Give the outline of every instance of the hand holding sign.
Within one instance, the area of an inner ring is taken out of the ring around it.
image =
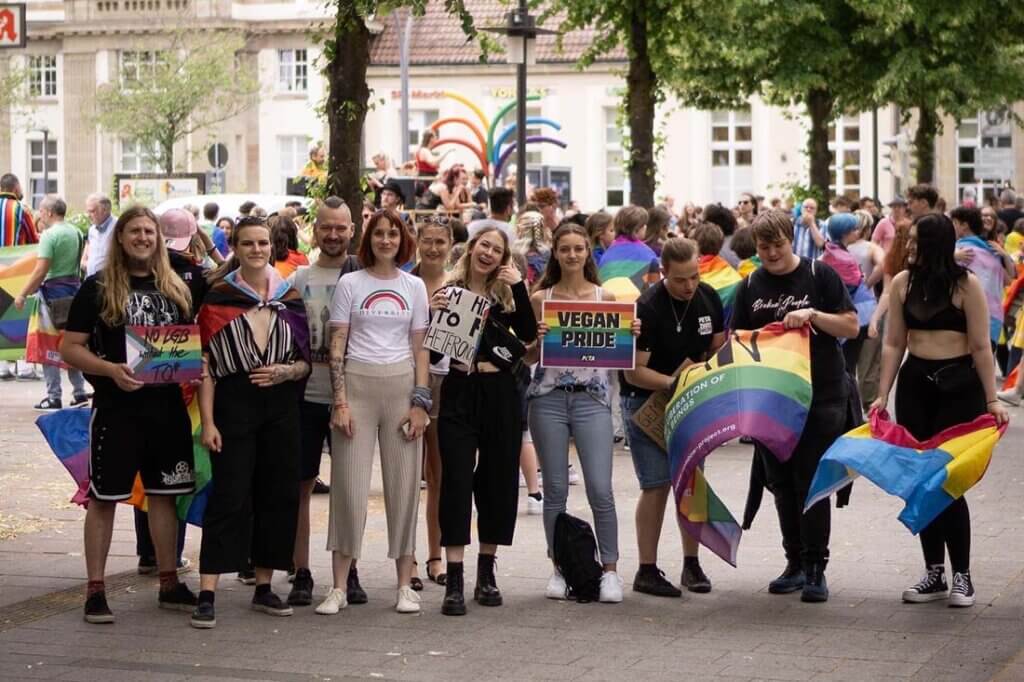
[[[632,370],[635,365],[635,353],[634,320],[636,316],[634,303],[579,301],[563,301],[545,300],[542,309],[542,323],[547,327],[541,345],[541,367],[581,367],[597,369],[613,369]]]
[[[468,290],[456,287],[448,287],[436,294],[433,298],[444,297],[431,313],[431,320],[424,341],[425,347],[467,365],[471,365],[478,349],[484,324],[490,309],[490,305],[487,299]]]
[[[166,326],[132,326],[126,328],[126,366],[130,369],[135,380],[148,384],[181,384],[201,379],[203,370],[199,327],[195,325],[170,325]]]

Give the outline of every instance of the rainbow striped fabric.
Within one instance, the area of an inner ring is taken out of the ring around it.
[[[746,278],[754,271],[761,266],[761,259],[756,255],[740,261],[738,271],[741,277]]]
[[[730,323],[736,291],[743,278],[736,269],[720,256],[699,256],[699,272],[701,281],[707,283],[716,290],[722,302],[724,313],[724,323],[727,329]]]
[[[31,210],[11,193],[1,193],[0,198],[0,246],[5,247],[34,244],[40,241]]]
[[[1004,277],[1005,273],[1001,259],[983,239],[975,235],[957,239],[956,248],[970,250],[973,254],[973,259],[967,266],[978,278],[985,293],[990,319],[990,337],[993,342],[998,342],[1002,332],[1004,316],[1002,303],[1004,288]]]
[[[810,331],[806,328],[787,330],[778,322],[758,330],[736,330],[715,357],[705,363],[692,365],[683,371],[666,410],[665,431],[676,502],[681,524],[695,538],[724,560],[735,566],[741,528],[708,484],[699,467],[707,456],[720,445],[741,436],[757,439],[782,462],[789,458],[803,431],[812,397],[810,374]]]
[[[603,287],[613,293],[619,302],[635,302],[646,287],[660,281],[660,267],[658,257],[644,242],[621,236],[614,241],[601,258],[599,269],[599,276]]]
[[[859,475],[863,475],[884,490],[903,499],[906,504],[898,519],[914,534],[918,533],[954,501],[981,480],[989,464],[994,449],[1007,426],[997,427],[993,415],[985,414],[968,423],[953,426],[925,441],[918,441],[904,428],[889,420],[888,414],[875,412],[870,416],[869,422],[841,436],[825,454],[819,464],[805,504],[805,509],[844,486]]]
[[[0,360],[16,360],[24,357],[30,319],[35,311],[36,301],[34,297],[28,300],[23,310],[19,311],[14,307],[14,300],[20,293],[35,267],[38,247],[34,245],[0,248]]]
[[[60,351],[60,346],[63,336],[63,331],[57,328],[52,319],[49,305],[42,289],[34,296],[37,300],[35,310],[29,321],[25,355],[26,361],[65,368],[69,366],[63,361]],[[56,298],[73,297],[81,286],[77,277],[67,277],[48,280],[42,284],[48,297]]]

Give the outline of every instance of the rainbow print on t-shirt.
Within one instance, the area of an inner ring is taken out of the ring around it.
[[[361,313],[378,316],[394,316],[401,315],[410,311],[411,307],[403,296],[396,291],[388,289],[375,291],[364,299],[359,309]]]

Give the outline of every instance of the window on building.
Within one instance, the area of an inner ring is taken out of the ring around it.
[[[859,117],[855,115],[842,117],[829,125],[828,133],[830,156],[830,191],[836,195],[844,195],[855,200],[861,196],[861,150]]]
[[[33,140],[29,142],[29,195],[32,208],[37,208],[45,195],[58,193],[58,169],[57,146],[56,140],[49,138],[45,148],[42,140]]]
[[[159,148],[156,144],[147,144],[138,140],[122,139],[119,143],[119,173],[153,173],[162,172]]]
[[[308,88],[308,62],[306,49],[284,49],[278,51],[278,89],[285,92],[305,93]]]
[[[120,69],[122,85],[127,88],[144,84],[152,80],[156,74],[158,68],[166,66],[166,56],[163,52],[154,50],[144,50],[140,51],[121,51],[120,56]]]
[[[416,151],[419,147],[423,132],[429,129],[431,125],[439,119],[439,111],[435,109],[422,110],[418,109],[409,111],[409,132],[406,147],[404,151],[404,158],[395,161],[399,166],[401,162],[414,159]],[[398,113],[398,126],[401,126],[401,112]]]
[[[57,57],[52,55],[28,56],[28,80],[29,96],[34,97],[57,97]]]
[[[606,193],[605,204],[610,207],[620,207],[625,205],[628,192],[628,180],[625,173],[622,130],[619,123],[617,108],[607,106],[604,110],[605,126],[605,189]]]
[[[986,199],[995,197],[1011,179],[1015,163],[1012,146],[1012,121],[1005,110],[980,111],[976,117],[963,119],[957,129],[957,192],[958,202],[963,200],[965,191],[969,189],[973,190],[976,202],[980,204]]]
[[[753,141],[751,112],[748,107],[733,111],[711,111],[711,200],[730,207],[735,203],[741,193],[753,191]]]
[[[295,135],[291,136],[279,136],[278,140],[280,167],[280,189],[282,194],[287,193],[287,186],[289,182],[298,176],[308,161],[311,142],[310,137],[303,135]]]

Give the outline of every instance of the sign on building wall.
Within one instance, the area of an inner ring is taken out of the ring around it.
[[[26,17],[26,3],[0,3],[0,48],[22,48],[26,46],[27,40]]]
[[[122,208],[136,204],[153,207],[166,200],[181,197],[193,196],[206,193],[206,176],[202,173],[163,175],[149,174],[118,174],[114,176],[117,189],[117,203]]]

